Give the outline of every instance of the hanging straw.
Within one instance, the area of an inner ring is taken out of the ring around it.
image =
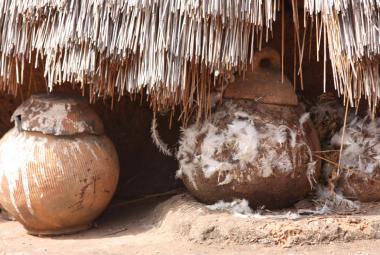
[[[374,117],[380,97],[379,58],[380,52],[380,0],[305,0],[304,6],[305,16],[309,16],[313,20],[317,22],[317,27],[320,27],[327,42],[329,55],[331,62],[335,87],[340,95],[347,95],[350,105],[358,107],[362,97],[366,98],[373,117]],[[324,54],[328,50],[324,46]]]
[[[189,112],[194,106],[201,118],[209,113],[207,100],[209,88],[233,71],[245,71],[253,54],[254,38],[264,38],[258,35],[271,28],[276,18],[277,0],[211,0],[207,1],[167,0],[44,0],[2,0],[0,4],[0,77],[4,86],[11,86],[24,83],[23,71],[24,63],[42,59],[44,64],[44,72],[50,91],[55,85],[67,82],[84,85],[89,84],[91,101],[100,96],[113,96],[115,91],[121,95],[128,93],[137,93],[144,89],[150,98],[154,108],[170,107],[182,103],[184,110]]]

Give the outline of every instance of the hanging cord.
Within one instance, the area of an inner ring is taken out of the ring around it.
[[[162,140],[159,134],[157,127],[158,127],[157,122],[156,113],[154,110],[151,126],[151,137],[155,145],[159,150],[161,153],[167,156],[173,156],[173,152],[169,149],[168,145]]]

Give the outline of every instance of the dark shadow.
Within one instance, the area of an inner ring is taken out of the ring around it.
[[[159,197],[155,197],[132,201],[115,200],[99,218],[94,223],[93,227],[88,230],[74,234],[54,237],[43,237],[60,240],[75,239],[89,239],[110,238],[128,235],[138,235],[159,226],[159,223],[164,215],[161,214],[155,215],[155,209],[160,204],[171,198],[174,195],[164,195]]]

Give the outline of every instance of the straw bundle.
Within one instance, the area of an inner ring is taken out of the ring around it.
[[[34,61],[33,65],[38,66],[39,58],[43,60],[45,74],[49,88],[65,82],[89,84],[91,97],[103,96],[138,92],[145,87],[155,109],[161,106],[174,106],[182,101],[185,113],[194,107],[205,110],[197,115],[207,114],[210,87],[219,81],[223,81],[225,76],[232,71],[244,71],[252,58],[255,36],[261,39],[268,36],[268,31],[276,17],[278,0],[229,0],[225,1],[215,0],[207,1],[137,0],[130,1],[120,0],[4,0],[0,2],[0,27],[2,34],[0,44],[0,74],[3,83],[9,87],[11,82],[21,84],[25,79],[23,72],[26,64]]]
[[[380,51],[380,0],[335,0],[331,1],[323,0],[305,0],[304,7],[305,17],[309,16],[316,22],[317,44],[317,48],[321,50],[321,38],[324,37],[325,64],[326,62],[326,48],[328,45],[329,51],[329,56],[332,64],[335,87],[338,92],[346,98],[345,102],[349,102],[353,106],[358,106],[362,95],[367,99],[369,106],[374,116],[380,97],[379,59]]]

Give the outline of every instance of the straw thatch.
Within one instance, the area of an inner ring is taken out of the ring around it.
[[[373,114],[380,99],[379,57],[380,53],[380,0],[305,0],[304,6],[305,13],[305,17],[311,17],[316,24],[317,44],[318,49],[324,49],[325,53],[324,61],[326,62],[326,50],[327,46],[332,66],[335,87],[339,94],[344,95],[346,99],[353,106],[359,106],[359,101],[363,95],[367,100]]]
[[[50,89],[55,85],[65,82],[90,84],[92,96],[101,95],[114,95],[115,90],[121,94],[128,92],[137,92],[145,87],[155,103],[172,106],[182,101],[185,109],[190,109],[197,99],[197,105],[207,104],[208,89],[214,81],[223,79],[223,75],[238,67],[243,70],[253,55],[253,39],[257,33],[261,35],[263,26],[270,28],[276,16],[276,0],[266,1],[249,0],[207,1],[140,0],[126,1],[87,0],[83,1],[73,0],[28,0],[5,0],[0,3],[1,50],[0,73],[6,86],[13,78],[18,83],[22,83],[24,79],[22,75],[25,61],[31,61],[35,55],[35,65],[39,58],[43,59],[46,78]],[[209,108],[203,105],[203,109]]]
[[[154,109],[182,104],[183,113],[181,117],[185,119],[196,110],[198,119],[208,114],[211,102],[210,90],[213,85],[227,83],[232,72],[244,72],[251,61],[256,48],[260,48],[263,41],[267,40],[277,13],[282,4],[280,0],[104,0],[2,0],[0,4],[0,29],[1,33],[0,50],[0,84],[3,89],[15,91],[15,84],[25,83],[24,72],[30,62],[32,66],[42,65],[49,88],[67,82],[89,86],[91,100],[99,96],[113,96],[139,92],[145,88]],[[373,109],[380,97],[378,59],[380,41],[378,27],[379,23],[378,0],[305,0],[305,17],[312,17],[315,22],[319,40],[325,33],[329,45],[336,87],[342,94],[346,93],[354,104],[364,93]],[[297,51],[302,59],[304,45],[299,30],[298,1],[291,0],[298,43]]]

